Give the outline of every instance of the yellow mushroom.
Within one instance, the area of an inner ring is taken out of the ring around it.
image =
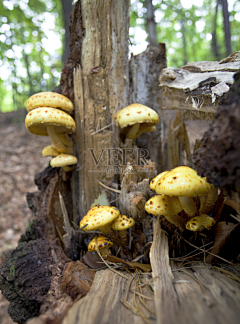
[[[209,230],[211,227],[215,225],[216,221],[211,217],[205,214],[200,214],[202,215],[196,216],[192,218],[187,222],[186,227],[188,230],[195,231],[201,231],[206,228],[207,229]]]
[[[112,226],[111,226],[113,230],[119,231],[119,235],[121,244],[123,247],[127,247],[128,243],[127,234],[127,229],[128,229],[136,224],[135,223],[134,219],[125,215],[119,215],[112,224]]]
[[[71,101],[66,97],[58,93],[54,92],[40,92],[42,93],[37,93],[33,95],[27,100],[26,107],[27,111],[29,112],[34,109],[41,107],[47,107],[58,108],[65,111],[69,114],[71,114],[73,110],[73,105]]]
[[[143,133],[149,132],[153,132],[155,130],[155,126],[159,121],[159,117],[157,113],[152,109],[148,107],[138,103],[134,103],[124,108],[118,112],[115,116],[115,120],[118,124],[123,134],[126,134],[126,138],[135,139]]]
[[[120,215],[120,211],[115,207],[98,205],[93,207],[92,207],[82,219],[80,222],[80,228],[83,228],[83,231],[90,231],[99,229],[104,235],[112,237],[115,235],[111,227],[111,223]]]
[[[110,239],[105,236],[101,235],[94,237],[90,242],[88,246],[88,251],[94,253],[92,252],[97,252],[95,251],[99,250],[100,254],[104,257],[111,254],[110,247],[114,245],[113,244],[110,240]]]
[[[193,197],[201,196],[207,194],[210,189],[210,184],[206,182],[206,178],[203,178],[197,175],[197,172],[189,167],[185,166],[181,166],[173,169],[167,173],[159,179],[156,185],[155,190],[157,194],[161,194],[178,197],[183,208],[187,215],[191,217],[197,214],[197,208],[195,203]]]

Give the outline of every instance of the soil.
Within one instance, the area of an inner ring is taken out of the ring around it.
[[[24,124],[25,111],[7,113],[0,113],[0,175],[1,179],[0,194],[0,265],[4,260],[5,254],[8,250],[15,249],[18,243],[19,238],[24,231],[32,217],[32,213],[27,205],[26,196],[27,192],[33,192],[37,190],[34,180],[34,175],[42,170],[48,165],[50,158],[46,158],[42,157],[41,152],[44,147],[50,144],[49,138],[45,137],[35,136],[27,131]],[[0,324],[10,324],[14,323],[9,316],[7,312],[8,302],[0,293]]]

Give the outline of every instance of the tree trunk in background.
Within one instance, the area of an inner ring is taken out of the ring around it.
[[[148,40],[150,45],[152,46],[156,46],[157,44],[156,27],[156,25],[154,17],[154,8],[152,2],[152,0],[145,0],[145,5],[147,9],[147,14],[146,12],[147,20],[146,18],[147,22]]]
[[[216,3],[215,13],[213,25],[212,38],[212,44],[211,42],[212,47],[212,51],[216,59],[216,60],[220,60],[221,58],[219,51],[219,47],[218,45],[216,29],[217,29],[217,19],[219,4],[219,0]]]
[[[183,65],[187,64],[188,60],[187,54],[187,50],[186,35],[186,31],[185,24],[184,20],[180,20],[181,28],[182,35],[183,49],[184,54],[183,61]]]
[[[70,40],[70,32],[69,28],[70,24],[70,16],[72,9],[72,0],[61,0],[62,8],[62,13],[65,31],[64,40],[63,56],[61,57],[64,65],[69,55],[70,47],[69,48]]]
[[[226,56],[230,55],[232,53],[231,42],[231,36],[230,27],[229,16],[228,5],[228,1],[226,0],[221,0],[223,14],[224,26],[225,40],[226,52]]]

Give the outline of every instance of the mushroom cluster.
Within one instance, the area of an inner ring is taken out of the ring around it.
[[[115,243],[119,246],[119,240],[121,248],[126,248],[128,244],[127,229],[135,225],[134,219],[125,215],[121,215],[119,210],[115,207],[100,205],[98,205],[91,208],[87,213],[81,220],[79,225],[82,230],[87,232],[90,231],[98,230],[107,237],[111,239]],[[103,237],[102,235],[99,237]],[[116,231],[118,234],[117,236]]]
[[[32,95],[27,101],[26,106],[28,113],[25,120],[26,127],[32,134],[43,136],[50,136],[52,143],[52,145],[45,147],[42,152],[42,156],[54,156],[50,163],[52,167],[61,167],[66,171],[72,170],[72,165],[77,164],[77,158],[72,155],[73,148],[73,144],[68,135],[76,131],[76,125],[74,120],[70,115],[73,110],[73,104],[68,98],[60,94],[53,92],[43,92]]]
[[[217,189],[206,181],[206,179],[199,176],[196,171],[186,166],[181,166],[175,168],[170,171],[164,171],[154,178],[150,183],[150,189],[154,190],[157,194],[146,202],[145,209],[148,213],[157,216],[163,216],[171,223],[183,230],[185,228],[192,231],[200,231],[206,228],[208,229],[215,224],[215,220],[207,215],[211,210],[215,203],[218,195]],[[200,202],[200,207],[198,208],[197,202]]]

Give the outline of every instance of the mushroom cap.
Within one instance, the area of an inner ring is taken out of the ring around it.
[[[50,165],[54,168],[55,167],[62,167],[77,164],[78,161],[76,157],[72,155],[68,154],[59,154],[50,161]]]
[[[164,195],[155,195],[147,201],[145,205],[145,209],[147,213],[152,214],[156,216],[163,215],[163,216],[170,215],[176,215],[183,210],[180,203],[178,198],[176,197],[171,197]]]
[[[50,146],[46,146],[42,151],[42,156],[58,156],[60,154],[53,145],[48,145]]]
[[[134,226],[135,222],[134,219],[125,215],[121,215],[112,223],[111,227],[113,230],[122,231],[120,230],[125,230],[133,226]]]
[[[149,186],[151,190],[155,190],[156,185],[159,179],[163,177],[165,174],[169,172],[170,171],[165,171],[159,174],[154,178],[152,179]]]
[[[64,134],[71,133],[75,132],[76,128],[75,122],[71,116],[65,112],[54,108],[44,107],[40,107],[42,108],[37,108],[33,110],[28,113],[25,119],[25,126],[31,133],[42,136],[48,136],[47,126],[55,126],[55,132],[59,134]]]
[[[120,128],[125,128],[125,127],[133,125],[137,123],[147,123],[148,126],[153,126],[159,123],[159,117],[157,113],[152,109],[148,107],[138,103],[134,103],[124,108],[118,112],[115,116],[115,121],[118,122]]]
[[[93,252],[97,251],[97,245],[99,250],[104,249],[110,248],[114,244],[110,241],[111,240],[103,235],[99,235],[98,237],[94,237],[90,242],[88,246],[88,250],[89,252]]]
[[[46,107],[59,108],[65,111],[70,114],[73,110],[73,103],[66,97],[60,94],[53,92],[43,92],[32,95],[29,99],[28,99],[26,104],[26,108],[28,112],[36,108],[42,107]]]
[[[210,228],[216,224],[216,222],[213,218],[208,215],[204,214],[202,214],[198,216],[195,216],[189,220],[188,221],[186,225],[186,229],[193,231],[201,231],[205,228],[209,230]]]
[[[210,189],[210,184],[206,182],[206,178],[203,178],[197,175],[197,172],[189,167],[185,166],[181,166],[175,168],[170,171],[165,175],[159,179],[156,185],[155,190],[157,194],[162,194],[172,196],[188,196],[188,197],[205,195]]]
[[[101,205],[97,205],[97,206],[92,207],[82,219],[80,222],[80,227],[87,225],[83,230],[85,231],[89,231],[97,229],[106,225],[113,222],[120,214],[120,211],[115,207],[105,206]]]

